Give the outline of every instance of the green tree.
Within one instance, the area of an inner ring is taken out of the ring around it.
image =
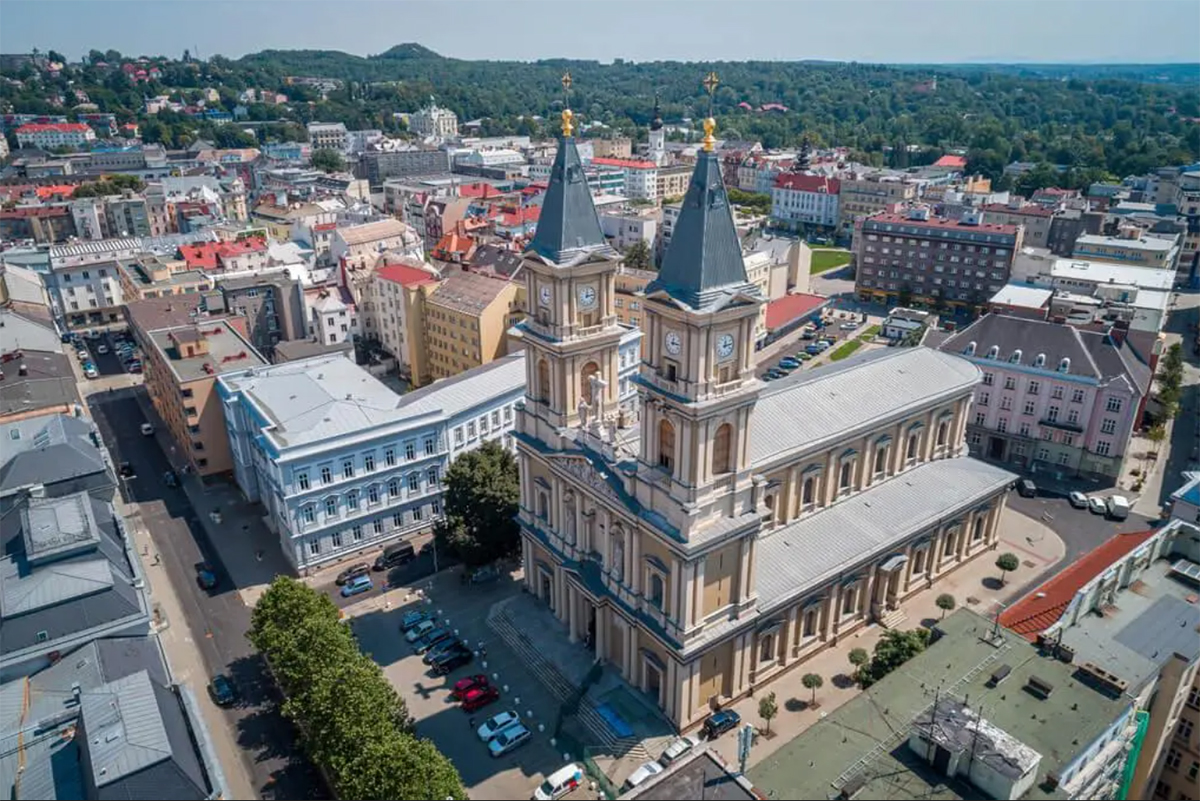
[[[952,611],[956,606],[956,600],[954,596],[948,593],[942,593],[936,599],[935,604],[942,612],[942,618],[944,619],[947,612]]]
[[[888,629],[875,645],[873,657],[869,665],[862,672],[861,684],[865,688],[876,682],[914,656],[922,652],[928,645],[930,634],[929,629],[920,628],[907,631]]]
[[[623,262],[626,267],[631,269],[648,270],[652,270],[654,267],[652,255],[648,246],[644,240],[638,240],[627,248],[623,255]]]
[[[460,455],[451,465],[445,477],[444,518],[433,530],[439,547],[455,555],[469,566],[483,565],[516,553],[519,547],[519,527],[516,521],[519,497],[519,478],[516,462],[512,455],[497,442],[491,441],[479,448]]]
[[[319,169],[327,173],[332,173],[339,172],[345,169],[345,163],[341,154],[334,150],[328,149],[320,149],[313,152],[311,156],[311,164],[315,169]]]
[[[1147,433],[1147,438],[1155,445],[1155,454],[1159,451],[1162,443],[1166,438],[1166,426],[1162,423],[1158,423],[1149,429]]]
[[[54,50],[49,50],[47,54],[48,61],[66,64],[67,62],[66,57]]]
[[[758,710],[759,716],[766,722],[766,733],[770,734],[770,723],[773,718],[777,716],[779,710],[776,698],[776,693],[772,691],[759,700]]]
[[[806,673],[801,680],[803,686],[811,691],[810,708],[817,708],[816,695],[816,690],[823,686],[823,678],[818,673]]]
[[[1010,552],[1000,554],[995,563],[997,568],[1002,572],[1000,577],[1002,585],[1005,583],[1005,577],[1006,573],[1017,570],[1020,564],[1018,557],[1014,554]]]
[[[848,660],[854,667],[852,674],[852,678],[856,681],[860,681],[864,667],[870,662],[870,657],[867,651],[860,646],[851,650],[848,655]]]
[[[258,143],[255,137],[235,125],[227,124],[217,128],[212,138],[213,143],[219,148],[251,148],[256,147]]]
[[[404,702],[376,664],[359,650],[356,640],[330,598],[287,576],[276,578],[254,607],[248,637],[255,648],[262,652],[285,698],[282,708],[285,715],[297,724],[306,753],[330,777],[336,797],[362,799],[467,798],[454,766],[429,742],[416,737]]]

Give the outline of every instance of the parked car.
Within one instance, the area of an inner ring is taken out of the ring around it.
[[[462,678],[455,682],[451,689],[450,696],[453,700],[460,700],[465,693],[470,690],[479,687],[488,686],[490,683],[487,674],[478,674]]]
[[[154,429],[153,425],[148,422],[143,422],[140,426],[140,431],[143,436],[150,436],[154,434]]]
[[[99,377],[99,372],[95,366],[89,363],[84,365],[83,372],[86,378],[91,379],[95,379]]]
[[[521,724],[516,723],[503,730],[488,742],[489,755],[494,758],[499,757],[512,751],[529,742],[532,736],[530,731]]]
[[[1112,495],[1107,500],[1107,512],[1108,516],[1115,520],[1123,520],[1127,519],[1131,509],[1128,499],[1120,495]]]
[[[477,569],[471,573],[468,580],[470,584],[478,584],[491,582],[499,578],[501,571],[493,564],[491,565],[486,565]]]
[[[169,488],[176,489],[179,485],[178,479],[173,470],[164,471],[163,478],[164,484]]]
[[[403,614],[400,625],[401,632],[408,632],[418,625],[424,622],[430,622],[431,616],[428,612],[421,610],[411,610]]]
[[[724,733],[737,727],[740,723],[740,715],[732,709],[726,709],[714,713],[707,718],[702,725],[701,732],[707,739],[712,740]]]
[[[485,742],[489,741],[504,729],[513,724],[519,722],[519,715],[514,709],[496,714],[483,723],[477,730],[477,734],[480,739]]]
[[[87,361],[90,357],[90,353],[85,349],[81,348],[77,350],[76,355],[79,361],[82,362]]]
[[[417,654],[422,656],[441,643],[454,638],[452,631],[442,628],[437,628],[428,633],[414,644],[414,649]]]
[[[410,643],[415,643],[427,634],[438,628],[436,622],[430,619],[425,619],[410,626],[405,636],[405,640]]]
[[[1092,496],[1088,498],[1088,505],[1089,511],[1095,514],[1105,515],[1107,512],[1107,503],[1104,498],[1096,496]]]
[[[357,577],[370,574],[370,565],[364,562],[360,562],[347,567],[338,574],[335,580],[336,585],[341,586]]]
[[[1037,486],[1032,480],[1026,479],[1020,479],[1016,485],[1016,489],[1019,495],[1023,497],[1036,497],[1037,493]]]
[[[1078,509],[1084,509],[1088,508],[1088,498],[1084,493],[1077,491],[1073,491],[1068,494],[1068,499],[1071,506]]]
[[[444,654],[458,647],[466,648],[467,646],[456,637],[453,635],[433,644],[423,654],[423,663],[427,665],[432,665],[435,659],[439,658]]]
[[[786,356],[780,360],[779,365],[781,369],[789,370],[794,370],[801,367],[801,362],[795,358],[790,356]]]
[[[858,323],[852,322],[845,322],[838,327],[842,330],[854,330],[858,327]]]
[[[632,774],[628,777],[622,786],[621,790],[622,794],[631,790],[644,783],[652,777],[664,771],[664,767],[658,761],[648,761],[643,764]]]
[[[132,361],[125,365],[127,372],[132,373],[139,374],[143,372],[143,364],[139,361]]]
[[[208,691],[210,696],[217,705],[223,707],[232,706],[237,700],[237,693],[236,689],[228,677],[222,674],[218,674],[211,679],[208,685]]]
[[[360,575],[355,577],[342,586],[340,593],[342,597],[347,598],[362,593],[370,591],[373,587],[373,583],[369,575]]]
[[[461,708],[467,712],[474,712],[500,699],[500,692],[495,686],[489,686],[472,690],[465,694],[461,703]]]
[[[415,549],[410,541],[404,541],[387,546],[384,551],[376,560],[374,564],[374,570],[382,571],[405,564],[415,558]]]
[[[202,562],[195,566],[197,583],[200,588],[207,591],[215,588],[218,582],[215,572],[210,564],[206,562]]]
[[[765,382],[770,382],[776,380],[779,376],[769,373],[765,373],[760,379]]]
[[[438,652],[429,662],[434,674],[445,675],[458,668],[469,664],[473,659],[473,653],[469,647],[460,642],[454,642],[451,647]]]
[[[810,355],[810,357],[818,355],[823,352],[825,348],[819,345],[815,344],[811,344],[805,348],[805,352]]]
[[[119,466],[118,473],[121,478],[130,479],[136,478],[136,470],[129,461],[122,461]]]
[[[814,356],[806,351],[799,351],[794,357],[802,362],[811,360]]]
[[[815,330],[811,329],[805,329],[801,335],[801,340],[811,340],[816,338],[817,334]]]
[[[702,742],[699,738],[694,735],[687,735],[678,738],[670,743],[659,758],[659,762],[663,767],[667,767],[673,762],[684,756]]]
[[[553,801],[573,791],[583,783],[584,775],[582,767],[574,763],[570,763],[551,774],[534,792],[532,798],[536,801]]]

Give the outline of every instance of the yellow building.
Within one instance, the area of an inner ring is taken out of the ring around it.
[[[687,165],[679,165],[668,167],[659,167],[656,178],[657,184],[657,196],[664,199],[681,196],[686,192],[692,169]]]
[[[434,380],[451,376],[492,361],[506,354],[506,335],[516,303],[517,287],[510,281],[467,272],[453,273],[439,284],[423,286],[424,299],[423,322],[425,337],[425,357],[428,361],[428,374]]]
[[[712,143],[711,119],[661,271],[641,294],[645,354],[636,381],[640,412],[618,414],[618,254],[605,242],[584,183],[573,179],[581,167],[568,122],[524,270],[534,311],[518,328],[527,354],[527,396],[517,417],[524,580],[530,593],[552,608],[568,633],[650,698],[681,728],[697,725],[713,708],[745,695],[873,621],[892,627],[904,619],[899,603],[995,545],[998,520],[1014,475],[966,456],[965,431],[979,370],[958,356],[921,348],[893,349],[850,359],[765,386],[756,377],[754,330],[764,298],[746,271]]]

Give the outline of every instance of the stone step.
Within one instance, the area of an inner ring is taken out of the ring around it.
[[[880,625],[886,629],[896,629],[907,620],[907,616],[902,609],[898,608],[889,611],[879,619]]]

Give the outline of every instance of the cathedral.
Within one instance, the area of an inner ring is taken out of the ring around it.
[[[519,518],[526,589],[550,607],[571,633],[652,700],[682,730],[699,723],[711,710],[737,699],[863,626],[903,624],[902,600],[995,546],[999,519],[1015,475],[966,456],[965,431],[979,370],[963,358],[925,348],[894,348],[873,352],[764,385],[755,375],[754,325],[765,298],[748,278],[715,151],[711,116],[673,236],[657,276],[643,291],[645,355],[637,375],[637,409],[618,405],[619,341],[627,330],[615,316],[615,276],[621,258],[602,234],[572,133],[572,113],[565,110],[560,143],[535,234],[524,255],[530,313],[515,332],[526,350],[527,391],[516,421],[521,487]]]

